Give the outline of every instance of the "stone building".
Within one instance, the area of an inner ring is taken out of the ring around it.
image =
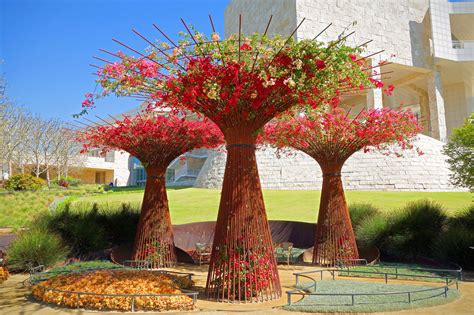
[[[364,95],[344,99],[344,104],[354,107],[352,113],[364,108],[411,108],[424,126],[424,135],[420,135],[415,144],[426,153],[421,157],[409,152],[403,158],[387,157],[377,153],[366,154],[359,152],[350,158],[343,169],[343,177],[346,189],[379,190],[412,190],[447,191],[456,189],[449,183],[449,171],[445,156],[441,153],[443,145],[453,128],[458,127],[469,114],[474,111],[474,2],[449,2],[445,0],[303,0],[231,0],[225,12],[225,36],[238,32],[238,15],[242,14],[242,33],[263,32],[271,14],[273,16],[268,33],[289,36],[305,18],[294,35],[297,40],[315,37],[328,25],[333,24],[317,38],[325,42],[336,39],[341,34],[355,33],[348,37],[348,44],[357,46],[371,40],[364,55],[369,55],[384,50],[369,60],[368,64],[385,83],[396,85],[392,96],[383,95],[381,90],[372,90]],[[291,156],[277,157],[274,149],[268,148],[256,152],[263,187],[273,189],[320,189],[322,180],[320,167],[305,154],[296,152]],[[221,186],[226,154],[215,152],[207,160],[196,182],[197,187],[217,187]],[[380,60],[389,60],[393,64],[377,67]]]

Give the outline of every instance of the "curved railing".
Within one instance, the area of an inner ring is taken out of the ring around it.
[[[192,276],[194,276],[194,273],[181,272],[164,270],[160,269],[153,269],[152,266],[152,262],[144,260],[124,260],[121,265],[128,268],[143,270],[147,270],[157,272],[162,272],[179,276],[179,275],[188,277],[189,280],[192,280]]]
[[[301,287],[298,289],[287,291],[287,305],[292,305],[292,295],[302,296],[300,300],[307,296],[346,296],[351,297],[351,305],[356,305],[355,297],[360,296],[372,296],[395,295],[406,295],[408,304],[416,300],[412,296],[413,294],[423,292],[434,292],[434,295],[422,299],[432,298],[443,295],[447,298],[448,296],[449,286],[455,283],[457,290],[458,288],[458,277],[443,277],[427,275],[411,274],[398,274],[398,276],[405,276],[425,278],[435,278],[445,280],[446,284],[444,286],[425,289],[405,291],[382,292],[370,293],[321,293],[315,292],[317,285],[317,280],[309,274],[319,274],[320,280],[323,280],[323,273],[328,272],[334,281],[335,279],[335,272],[340,271],[337,269],[332,270],[330,269],[323,269],[319,270],[292,273],[296,276],[295,283],[295,287]],[[397,275],[393,273],[375,272],[367,271],[354,271],[368,274],[383,274],[385,279],[385,284],[389,281],[388,275]],[[310,284],[306,286],[300,286],[300,278],[304,278],[310,280]]]
[[[449,274],[453,277],[455,277],[459,280],[462,280],[463,273],[462,275],[463,270],[460,266],[456,265],[456,269],[446,269],[436,268],[418,267],[410,268],[411,270],[416,271],[438,273],[444,273]],[[356,265],[352,264],[353,263],[346,264],[341,260],[337,266],[341,273],[342,272],[351,273],[349,272],[358,273],[365,273],[359,270],[349,270]],[[381,266],[386,267],[393,268],[394,270],[395,279],[398,279],[398,276],[406,276],[399,272],[400,269],[407,269],[407,266],[400,265],[394,264],[387,264],[385,263]],[[366,262],[365,264],[358,264],[356,268],[370,268],[375,266],[369,266]],[[419,277],[422,277],[422,275],[415,275]],[[437,276],[441,278],[445,278],[446,277]]]

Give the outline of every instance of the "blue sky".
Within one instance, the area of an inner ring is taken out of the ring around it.
[[[93,90],[95,77],[90,73],[96,70],[88,65],[99,63],[92,56],[102,56],[110,60],[110,57],[98,52],[99,47],[112,51],[125,50],[110,39],[116,38],[140,50],[146,48],[146,43],[131,32],[133,27],[149,38],[158,38],[158,32],[152,27],[152,23],[156,24],[168,34],[176,37],[178,32],[184,30],[180,21],[181,17],[189,24],[206,33],[212,32],[207,15],[212,15],[217,30],[223,34],[224,22],[224,11],[228,0],[89,0],[0,0],[0,60],[4,60],[0,67],[0,73],[4,75],[7,81],[7,94],[14,102],[46,117],[54,117],[71,120],[71,115],[80,111],[84,93]],[[128,98],[118,99],[113,96],[96,101],[97,107],[92,113],[102,116],[108,113],[118,113],[138,105],[138,101]]]

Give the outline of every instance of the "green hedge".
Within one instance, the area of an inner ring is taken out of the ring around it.
[[[46,183],[43,179],[35,177],[31,175],[27,174],[19,174],[13,176],[6,181],[4,187],[8,190],[19,191],[23,191],[30,190],[34,191],[39,189],[46,185]]]
[[[416,202],[408,204],[400,210],[387,214],[374,212],[369,216],[364,216],[360,223],[355,225],[356,236],[359,247],[377,246],[382,253],[399,260],[412,260],[420,256],[436,259],[448,263],[454,262],[469,270],[474,270],[474,250],[469,248],[474,245],[474,205],[454,217],[448,217],[443,207],[436,203],[426,200],[421,200]]]
[[[37,223],[46,229],[55,233],[61,237],[75,255],[80,255],[104,249],[114,244],[133,242],[138,224],[140,209],[136,208],[124,203],[120,207],[103,209],[99,209],[98,204],[76,204],[72,207],[69,199],[63,203],[52,213],[45,213],[37,219]]]

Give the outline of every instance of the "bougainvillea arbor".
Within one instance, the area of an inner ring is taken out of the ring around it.
[[[240,32],[222,41],[215,31],[210,38],[192,30],[183,22],[188,33],[177,44],[157,27],[153,25],[169,42],[157,44],[136,31],[137,35],[150,45],[146,53],[140,53],[135,49],[120,42],[115,41],[140,56],[134,57],[119,53],[106,52],[120,59],[117,63],[101,59],[107,63],[98,70],[99,82],[104,90],[103,94],[112,93],[142,98],[151,103],[167,104],[175,109],[192,111],[204,116],[215,122],[224,134],[228,153],[206,291],[209,298],[234,301],[255,301],[279,297],[281,292],[277,268],[261,190],[255,155],[256,137],[259,130],[276,115],[292,107],[302,103],[315,107],[321,103],[329,103],[336,107],[343,92],[367,88],[375,85],[364,65],[364,57],[358,58],[363,47],[352,48],[345,45],[345,40],[350,34],[341,36],[336,40],[325,44],[314,39],[295,42],[293,38],[302,21],[288,38],[266,36],[271,17],[264,33],[245,36]]]
[[[376,149],[386,154],[393,153],[400,156],[400,149],[413,148],[412,140],[421,129],[414,115],[409,111],[397,111],[385,108],[381,109],[363,110],[354,117],[350,116],[348,111],[339,107],[323,110],[310,110],[285,114],[265,126],[262,136],[263,141],[271,144],[279,149],[293,148],[304,152],[317,161],[321,168],[323,175],[323,180],[313,256],[313,263],[323,265],[335,265],[338,260],[350,260],[359,258],[355,239],[345,198],[341,176],[341,170],[346,160],[356,152],[363,149],[365,153]]]
[[[140,217],[133,249],[132,259],[146,261],[154,268],[168,267],[176,264],[176,259],[171,222],[165,184],[165,173],[169,164],[185,152],[198,148],[213,148],[223,143],[222,134],[215,124],[207,120],[195,121],[187,120],[175,114],[159,115],[151,113],[134,117],[126,117],[122,120],[109,124],[86,128],[79,136],[86,152],[92,148],[123,150],[138,158],[145,168],[147,175],[145,190]]]

